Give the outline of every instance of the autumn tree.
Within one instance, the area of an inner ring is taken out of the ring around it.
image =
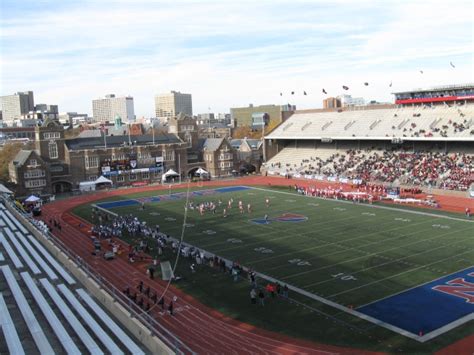
[[[249,126],[240,126],[242,127],[238,127],[233,130],[233,138],[236,139],[242,139],[246,137],[250,139],[261,139],[262,137],[262,133],[261,129],[253,129]],[[270,122],[264,129],[264,135],[268,134],[271,131],[278,125],[280,123],[274,120],[275,121],[270,121]]]
[[[65,130],[64,135],[65,139],[69,139],[77,137],[81,132],[81,127],[76,127],[71,129]]]
[[[16,143],[6,144],[1,148],[0,153],[0,181],[6,182],[9,181],[9,173],[8,166],[10,162],[11,162],[21,149],[28,150],[34,149],[34,146],[32,142],[26,144],[17,142]]]

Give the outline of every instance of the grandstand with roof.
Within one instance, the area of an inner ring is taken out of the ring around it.
[[[395,93],[395,105],[375,105],[363,107],[326,110],[299,110],[265,137],[265,153],[267,161],[263,167],[267,174],[320,180],[389,183],[395,185],[423,186],[453,190],[468,190],[474,180],[474,84],[441,87],[423,90]]]

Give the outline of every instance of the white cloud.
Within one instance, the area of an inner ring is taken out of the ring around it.
[[[351,86],[351,94],[369,99],[390,100],[390,90],[472,81],[472,2],[458,1],[450,3],[421,1],[408,3],[359,1],[336,1],[327,6],[324,2],[298,1],[181,1],[177,2],[123,1],[79,2],[52,10],[3,17],[0,36],[2,51],[1,94],[30,89],[35,91],[36,101],[58,103],[61,110],[91,112],[91,99],[110,93],[134,96],[137,115],[153,115],[153,95],[173,89],[192,93],[195,112],[206,112],[208,107],[221,112],[238,105],[291,102],[301,107],[320,107],[322,98],[321,88],[338,95],[343,84]],[[310,96],[279,97],[280,90],[287,93],[293,90],[309,92]],[[456,70],[449,67],[449,61],[456,61]],[[367,88],[361,84],[366,80],[371,84]],[[419,74],[420,67],[426,71],[424,75]],[[392,79],[394,88],[387,88]]]

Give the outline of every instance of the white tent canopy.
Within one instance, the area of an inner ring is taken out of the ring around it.
[[[166,176],[178,176],[179,174],[172,169],[170,169],[163,175]]]
[[[101,176],[93,183],[97,184],[104,183],[108,183],[112,184],[113,182],[105,177],[103,176]]]
[[[201,175],[202,175],[205,174],[203,175],[209,174],[207,171],[200,167],[195,173]]]
[[[179,176],[179,174],[172,169],[169,169],[166,173],[162,175],[162,181],[165,181],[166,179],[166,178],[174,176]]]
[[[37,202],[41,199],[39,197],[32,195],[31,195],[24,201],[27,202]]]

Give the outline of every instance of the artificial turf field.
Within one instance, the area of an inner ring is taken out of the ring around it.
[[[289,189],[250,188],[206,189],[191,195],[189,200],[197,204],[208,201],[223,201],[216,214],[208,212],[201,216],[197,210],[188,210],[184,241],[224,258],[238,262],[243,265],[314,295],[356,309],[365,310],[363,306],[459,271],[472,269],[474,257],[474,224],[462,216],[442,216],[382,206],[371,206],[302,196]],[[181,235],[184,212],[185,192],[151,200],[150,196],[166,195],[166,190],[125,196],[123,200],[133,199],[133,204],[117,208],[117,197],[113,205],[102,205],[111,211],[120,214],[132,214],[150,225],[160,224],[161,231],[177,238]],[[252,203],[252,213],[239,214],[238,203],[241,199],[245,205]],[[233,206],[225,219],[221,213],[230,198],[234,200]],[[448,300],[452,299],[468,304],[467,312],[472,311],[473,304],[449,295]],[[418,318],[416,305],[410,312]],[[141,202],[145,202],[145,210],[140,210]],[[268,208],[265,202],[267,198],[271,201]],[[382,319],[392,325],[393,320]],[[266,214],[269,221],[263,220]],[[415,333],[412,329],[402,328]]]

